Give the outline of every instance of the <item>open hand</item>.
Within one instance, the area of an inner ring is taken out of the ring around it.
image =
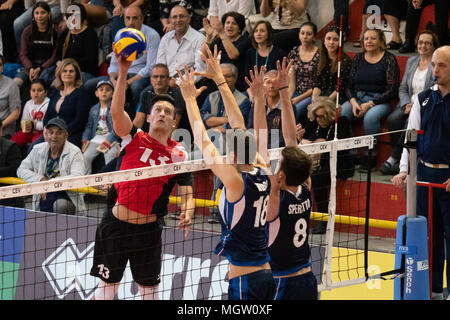
[[[178,84],[184,99],[186,100],[192,98],[197,98],[206,87],[204,86],[197,89],[195,85],[195,75],[196,73],[192,67],[191,67],[190,71],[187,66],[186,64],[184,71],[184,76],[179,69],[178,71],[177,69],[177,73],[179,77]]]
[[[217,52],[217,45],[214,45],[214,50],[213,54],[207,46],[205,49],[206,56],[202,51],[202,59],[206,64],[206,70],[203,72],[195,72],[195,75],[205,77],[212,80],[217,84],[219,84],[225,81],[220,64],[221,51]]]
[[[262,65],[259,72],[258,69],[256,65],[255,64],[254,69],[249,71],[250,81],[247,76],[246,78],[245,76],[245,80],[249,87],[248,90],[250,96],[255,97],[263,97],[262,92],[264,92],[264,75],[266,71],[266,67]]]

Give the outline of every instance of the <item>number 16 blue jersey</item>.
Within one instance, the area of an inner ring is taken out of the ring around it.
[[[270,191],[270,182],[269,177],[265,171],[257,166],[252,172],[241,172],[244,183],[244,191],[241,197],[238,201],[232,203],[226,200],[226,189],[224,186],[219,199],[219,211],[221,215],[222,234],[221,239],[215,249],[215,253],[226,257],[231,264],[239,266],[257,266],[268,262],[270,258],[267,247],[268,240],[266,227],[267,209]]]

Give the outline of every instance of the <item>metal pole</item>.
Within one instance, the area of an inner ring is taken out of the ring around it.
[[[406,132],[406,143],[409,147],[409,172],[407,176],[407,184],[406,188],[407,192],[407,217],[409,218],[416,217],[416,191],[417,169],[417,152],[416,148],[417,142],[417,130],[411,129]]]

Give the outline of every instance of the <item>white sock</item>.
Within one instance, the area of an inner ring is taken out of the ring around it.
[[[110,284],[105,282],[102,280],[100,280],[97,288],[95,291],[95,300],[113,300],[117,294],[119,287],[119,283],[114,283]]]
[[[399,160],[396,159],[391,156],[385,161],[387,162],[392,165],[392,166],[396,164]]]
[[[152,286],[150,287],[138,285],[140,295],[141,295],[142,300],[158,300],[158,285]]]

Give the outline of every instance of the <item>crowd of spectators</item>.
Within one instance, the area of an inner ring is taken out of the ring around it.
[[[48,125],[54,118],[63,119],[68,143],[81,150],[84,157],[83,175],[100,171],[95,160],[100,156],[100,163],[106,165],[118,155],[122,138],[115,135],[108,112],[117,76],[117,60],[111,49],[115,34],[125,27],[138,29],[145,35],[147,47],[144,55],[133,62],[129,70],[127,96],[125,109],[137,128],[148,129],[146,118],[149,103],[155,94],[167,94],[175,98],[177,114],[175,130],[191,131],[177,82],[177,71],[186,65],[201,73],[205,67],[201,52],[220,50],[223,72],[249,128],[253,125],[253,100],[245,80],[254,66],[267,68],[266,78],[276,77],[277,63],[287,56],[292,62],[289,89],[296,118],[299,143],[334,139],[333,124],[327,116],[330,103],[342,105],[341,122],[346,125],[337,131],[340,138],[351,136],[351,122],[363,118],[364,134],[379,134],[381,120],[388,117],[390,129],[404,129],[412,99],[417,91],[432,84],[430,77],[430,56],[445,36],[439,28],[439,38],[433,32],[419,33],[415,41],[419,55],[411,58],[403,82],[395,55],[388,51],[398,47],[396,38],[388,44],[381,29],[363,28],[360,41],[361,51],[352,59],[343,51],[341,55],[339,93],[337,91],[339,28],[331,25],[319,40],[316,26],[307,11],[307,0],[286,1],[252,0],[208,1],[98,0],[75,2],[51,0],[45,1],[0,0],[0,46],[3,50],[0,62],[0,117],[4,137],[13,141],[21,148],[23,159],[48,151],[48,147],[32,152],[38,145],[48,141],[45,132]],[[230,126],[216,86],[207,79],[196,75],[196,86],[206,88],[197,99],[207,128],[221,134]],[[283,147],[280,98],[279,91],[268,80],[264,93],[269,129],[279,129],[279,135],[268,138],[272,147]],[[398,173],[398,149],[381,169],[386,174]],[[8,76],[2,74],[5,64],[17,66],[15,70],[8,69]],[[192,139],[182,141],[188,150],[193,151]],[[361,170],[372,170],[374,163],[362,163]],[[400,136],[392,134],[392,143],[399,141]],[[255,15],[262,18],[255,22]],[[343,36],[348,34],[347,26]],[[398,101],[398,109],[393,108]]]

